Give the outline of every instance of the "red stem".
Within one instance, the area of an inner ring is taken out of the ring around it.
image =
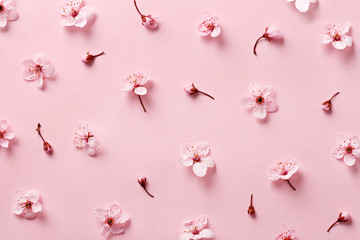
[[[150,197],[154,198],[154,196],[148,192],[145,186],[143,186],[143,187],[146,192]]]
[[[44,142],[46,142],[43,137],[40,131],[41,124],[39,122],[38,124],[38,128],[37,126],[36,130],[43,141]]]
[[[138,95],[139,97],[140,102],[143,108],[144,112],[146,112],[146,109],[143,103],[140,95]]]
[[[204,92],[198,90],[198,94],[199,93],[203,94],[209,97],[214,100],[214,99],[215,98],[210,95]]]
[[[265,34],[264,34],[259,38],[258,38],[254,46],[253,51],[254,55],[257,55],[256,50],[257,45],[259,41],[263,38],[265,38]]]
[[[96,55],[93,55],[93,57],[97,57],[103,55],[104,53],[104,51]]]
[[[331,100],[341,92],[338,92],[336,93],[331,97],[329,101],[333,101]]]
[[[327,231],[328,233],[332,228],[332,227],[336,225],[339,221],[338,220],[332,224]]]
[[[136,0],[134,0],[134,4],[136,8],[137,12],[141,15],[142,18],[144,16],[139,10],[137,5]]]
[[[293,190],[296,191],[296,190],[292,184],[291,184],[289,180],[286,180]]]
[[[253,194],[251,194],[250,205],[251,207],[253,204]]]

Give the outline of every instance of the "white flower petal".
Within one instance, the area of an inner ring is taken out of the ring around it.
[[[204,229],[199,233],[199,237],[204,238],[212,238],[214,237],[214,233],[209,229]]]
[[[295,5],[297,9],[301,12],[305,12],[309,9],[310,3],[310,1],[308,0],[296,0]]]
[[[204,177],[206,175],[207,169],[207,165],[203,162],[196,162],[193,166],[193,172],[199,177]]]
[[[138,87],[134,89],[134,93],[138,95],[146,95],[147,91],[148,90],[144,87]]]
[[[349,166],[353,166],[355,164],[355,160],[356,160],[354,156],[351,154],[346,154],[344,157],[344,163]]]

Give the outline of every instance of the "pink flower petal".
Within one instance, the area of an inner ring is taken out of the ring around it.
[[[254,106],[255,102],[256,101],[252,98],[248,97],[244,98],[243,98],[240,103],[241,105],[242,106],[246,108],[250,108]]]
[[[204,177],[206,175],[207,169],[207,165],[203,162],[196,162],[193,166],[193,172],[199,177]]]
[[[123,232],[124,232],[125,228],[123,225],[123,224],[118,223],[114,223],[111,227],[110,230],[112,234],[119,234]]]
[[[0,129],[5,130],[7,130],[8,126],[8,122],[5,120],[1,120],[0,123]]]
[[[110,229],[109,229],[108,225],[104,224],[103,229],[102,227],[101,233],[102,237],[106,238],[109,234],[110,233]]]
[[[46,77],[51,77],[55,72],[55,68],[51,65],[44,65],[42,69],[43,72]]]
[[[75,18],[71,16],[69,16],[65,17],[62,21],[62,25],[65,26],[74,26],[75,24]]]
[[[109,209],[111,209],[115,214],[120,213],[120,208],[118,204],[119,203],[113,202],[109,204]]]
[[[1,141],[0,142],[0,146],[5,147],[3,148],[8,148],[9,142],[9,141],[5,139]]]
[[[22,205],[19,203],[18,203],[13,207],[12,212],[13,214],[18,215],[22,214],[23,210]]]
[[[99,221],[100,222],[104,222],[105,220],[106,212],[107,211],[101,208],[97,208],[93,210],[93,213]]]
[[[183,166],[192,166],[194,162],[193,159],[186,155],[183,155],[182,159],[180,161]]]
[[[17,20],[19,16],[18,12],[14,9],[12,9],[8,11],[7,14],[8,14],[7,19],[9,20],[13,20],[11,21]]]
[[[11,140],[9,139],[13,139],[15,137],[15,133],[11,131],[7,131],[4,135],[5,138]]]
[[[212,157],[208,156],[207,157],[203,157],[202,160],[206,165],[207,167],[211,168],[215,167],[215,162]]]
[[[356,160],[354,156],[351,154],[346,154],[344,157],[344,163],[349,166],[353,166],[355,164],[355,160]]]
[[[115,216],[117,216],[120,223],[123,224],[130,220],[130,216],[122,212],[119,213]]]
[[[340,35],[346,34],[349,30],[351,26],[349,22],[340,22],[342,23],[338,24],[338,30]]]
[[[347,46],[351,47],[352,45],[353,39],[349,36],[342,36],[342,42]]]
[[[180,240],[190,240],[194,239],[194,237],[193,239],[194,235],[190,233],[184,233],[180,235]]]
[[[203,230],[199,233],[199,237],[202,238],[212,238],[214,237],[214,233],[209,229],[205,229]]]
[[[343,148],[344,147],[338,147],[334,149],[333,149],[332,153],[333,157],[337,159],[341,159],[343,158],[345,153],[346,153]]]
[[[345,42],[343,41],[333,41],[332,44],[335,48],[340,50],[345,49],[346,45],[347,46]]]
[[[209,144],[206,142],[200,142],[196,144],[195,147],[197,150],[198,151],[198,155],[203,156],[205,156],[209,154],[210,148]]]
[[[310,3],[310,1],[308,0],[296,0],[295,5],[297,9],[301,12],[305,12],[309,9]]]
[[[340,146],[347,147],[349,143],[349,138],[346,136],[342,134],[338,134],[336,137],[337,142]]]
[[[41,212],[42,210],[42,205],[38,202],[34,202],[36,203],[33,203],[32,207],[32,211],[35,213]]]
[[[4,14],[0,14],[0,27],[5,27],[7,24],[7,18]]]
[[[39,192],[36,190],[31,190],[27,192],[28,200],[30,200],[30,201],[35,203],[35,202],[39,201],[40,197]]]
[[[254,117],[259,119],[263,119],[265,118],[267,114],[267,110],[266,110],[265,106],[259,105],[257,103],[253,109],[253,115]]]
[[[325,34],[320,37],[320,42],[324,44],[328,44],[329,43],[333,41],[331,40],[333,40],[329,34]]]
[[[87,20],[89,20],[95,15],[95,11],[94,8],[87,6],[85,6],[81,8],[79,12],[79,15],[83,17]]]
[[[44,75],[42,74],[35,76],[34,81],[36,87],[41,88],[42,88],[43,85]]]
[[[277,111],[279,107],[278,106],[277,102],[276,101],[272,99],[272,100],[268,102],[267,111],[269,112],[273,112]]]
[[[220,35],[221,31],[221,30],[220,26],[216,26],[212,32],[210,34],[211,37],[218,37]]]
[[[134,93],[138,95],[146,95],[147,91],[148,90],[144,87],[137,87],[134,89]]]
[[[75,17],[75,22],[74,26],[82,28],[87,24],[87,20],[86,17],[79,15]]]
[[[198,230],[202,230],[206,225],[208,220],[208,217],[204,215],[199,216],[196,220],[195,223],[195,226],[196,224]]]
[[[250,93],[254,96],[260,96],[263,92],[263,87],[259,84],[255,82],[251,82],[249,86]]]
[[[26,193],[24,191],[20,190],[16,190],[15,193],[15,199],[16,201],[21,203],[25,201],[27,200],[24,198],[24,197]]]

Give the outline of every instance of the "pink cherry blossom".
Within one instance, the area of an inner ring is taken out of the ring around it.
[[[146,187],[147,179],[144,175],[140,174],[142,175],[139,175],[138,180],[138,182],[140,185],[150,197],[154,198],[154,196],[148,192],[147,188]]]
[[[340,134],[337,137],[338,146],[334,149],[333,150],[332,154],[334,158],[339,159],[343,159],[346,165],[351,166],[355,165],[356,158],[360,158],[360,142],[358,137],[356,136],[349,138],[346,136]]]
[[[301,12],[305,12],[308,11],[310,4],[311,3],[315,3],[318,1],[316,0],[288,0],[286,1],[291,2],[295,1],[295,5],[297,9]]]
[[[296,239],[295,234],[295,230],[293,229],[288,229],[286,226],[282,225],[282,229],[284,229],[279,235],[275,236],[274,240],[294,240]]]
[[[104,54],[106,52],[101,52],[101,53],[94,55],[90,54],[89,51],[81,58],[81,61],[86,64],[88,64],[92,62],[93,62],[93,61],[95,58],[100,56]]]
[[[247,97],[242,99],[241,104],[243,107],[248,108],[252,108],[253,110],[253,115],[254,117],[259,119],[263,119],[267,116],[267,112],[274,112],[278,110],[278,105],[274,99],[273,98],[273,91],[271,86],[265,87],[264,87],[257,83],[253,82],[251,82],[249,86],[251,97]]]
[[[9,142],[9,140],[13,139],[15,137],[15,133],[13,132],[8,130],[8,124],[6,120],[1,120],[0,123],[0,146],[6,148],[8,148]]]
[[[347,45],[348,46],[351,47],[352,45],[352,38],[349,36],[345,34],[348,33],[351,26],[350,23],[346,22],[341,22],[340,24],[336,25],[330,25],[332,24],[325,25],[324,30],[325,30],[325,34],[321,36],[320,40],[323,44],[327,44],[331,42],[333,46],[337,49],[345,49]]]
[[[288,182],[289,184],[293,189],[294,190],[296,190],[292,185],[289,180],[292,176],[292,175],[298,171],[299,167],[299,165],[295,164],[295,163],[292,157],[285,157],[282,161],[278,162],[275,166],[271,167],[269,172],[270,174],[269,180],[274,181],[278,181],[276,180],[282,179]]]
[[[16,215],[24,216],[26,218],[35,218],[37,214],[41,212],[42,210],[42,206],[40,202],[39,201],[40,197],[39,192],[35,190],[31,190],[26,193],[22,190],[18,190],[15,192],[15,196],[16,204],[13,209],[12,212]]]
[[[213,16],[208,13],[205,13],[205,15],[204,19],[198,27],[198,30],[201,36],[206,36],[210,35],[212,37],[217,37],[219,36],[221,32],[221,28],[218,22],[218,18]]]
[[[42,88],[45,78],[49,78],[52,77],[55,72],[55,68],[50,64],[43,53],[37,53],[33,59],[28,59],[23,62],[23,64],[25,67],[23,74],[24,79],[28,81],[34,81],[36,86],[39,88]]]
[[[122,91],[127,92],[133,91],[136,95],[138,95],[140,102],[143,108],[144,112],[146,112],[146,109],[142,101],[141,96],[147,94],[147,90],[144,86],[144,85],[149,79],[143,73],[139,72],[138,73],[127,76],[122,79],[123,82]]]
[[[94,156],[95,154],[96,148],[97,150],[100,146],[97,141],[92,134],[88,131],[88,127],[85,123],[79,122],[77,125],[77,132],[75,132],[75,137],[73,141],[74,146],[84,152],[86,151],[89,156]]]
[[[7,25],[7,21],[17,20],[19,16],[17,11],[15,9],[14,5],[15,0],[0,0],[0,27],[4,27]]]
[[[61,4],[60,7],[60,13],[63,17],[62,24],[64,26],[74,26],[78,27],[83,28],[87,23],[95,14],[95,12],[93,8],[88,6],[85,6],[83,1],[81,0],[73,0]]]
[[[330,111],[332,107],[331,103],[332,103],[333,98],[339,94],[341,92],[338,92],[336,93],[328,100],[322,103],[321,108],[323,111]]]
[[[345,212],[341,212],[339,215],[338,219],[331,225],[327,231],[328,232],[338,223],[346,222],[350,220],[351,219],[351,215],[349,213]]]
[[[125,227],[130,218],[127,214],[122,211],[117,203],[114,202],[109,205],[109,207],[107,210],[100,208],[96,208],[93,212],[99,221],[103,226],[101,231],[101,235],[105,238],[107,238],[109,234],[114,234],[114,235],[122,233],[125,231]]]
[[[210,156],[209,157],[210,148],[209,144],[205,142],[201,142],[194,145],[188,144],[184,144],[181,149],[181,162],[183,166],[191,166],[193,167],[193,171],[198,177],[202,177],[206,176],[207,168],[211,168],[215,167],[215,163],[214,159]]]
[[[137,5],[136,0],[134,0],[134,4],[136,9],[140,16],[142,21],[142,24],[146,27],[150,29],[153,29],[157,27],[158,25],[157,19],[159,18],[151,15],[145,15],[141,13]]]
[[[270,43],[271,39],[278,39],[282,38],[282,34],[278,28],[279,27],[272,26],[268,26],[270,27],[266,27],[265,32],[262,36],[258,38],[255,44],[253,49],[253,53],[256,55],[257,54],[256,51],[257,44],[258,44],[260,40],[264,38],[269,40]]]
[[[203,228],[207,225],[208,217],[203,215],[197,218],[197,219],[184,222],[184,228],[185,226],[184,233],[180,235],[180,240],[195,240],[207,238],[207,239],[212,238],[214,237],[214,233],[209,229],[205,229]]]
[[[192,84],[186,84],[184,87],[184,91],[190,95],[196,94],[199,93],[203,94],[214,100],[214,99],[215,98],[210,95],[204,92],[197,89],[194,85],[194,83],[190,83]]]

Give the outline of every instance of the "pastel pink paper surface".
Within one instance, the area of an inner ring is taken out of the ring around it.
[[[1,119],[7,119],[10,127],[16,134],[8,149],[0,149],[0,235],[12,240],[65,239],[101,240],[101,227],[92,213],[94,208],[116,201],[132,218],[124,234],[111,238],[124,240],[145,239],[178,239],[183,229],[182,222],[203,214],[209,217],[209,227],[218,239],[272,239],[279,231],[279,225],[284,224],[295,230],[298,239],[352,239],[360,234],[359,218],[360,214],[359,199],[360,166],[358,161],[352,169],[331,156],[331,149],[336,146],[336,134],[341,133],[351,136],[360,134],[358,125],[360,114],[356,107],[359,97],[360,59],[357,46],[360,41],[358,2],[327,0],[311,5],[307,13],[300,13],[293,4],[284,0],[272,1],[165,1],[155,0],[137,2],[144,12],[159,16],[159,27],[155,32],[145,28],[141,23],[132,1],[108,0],[106,5],[101,1],[87,0],[87,4],[95,9],[97,16],[82,29],[62,27],[58,10],[59,0],[17,1],[16,8],[20,15],[19,20],[9,22],[7,28],[1,31]],[[280,109],[269,115],[267,121],[259,122],[240,105],[241,98],[248,96],[248,86],[251,81],[273,86]],[[205,178],[197,178],[190,168],[184,168],[179,162],[179,148],[184,143],[194,143],[206,140],[211,146],[211,155],[216,161],[216,168],[210,169]],[[44,52],[56,69],[56,79],[45,81],[43,91],[22,79],[22,61],[39,52]],[[30,221],[16,217],[11,213],[14,193],[18,189],[37,189],[41,194],[42,212],[35,220]],[[338,23],[345,20],[351,22],[354,45],[341,51],[320,43],[319,39],[326,23]],[[85,121],[102,146],[94,159],[74,149],[72,143],[77,121]],[[293,156],[301,167],[291,180],[297,189],[296,193],[284,182],[268,181],[268,168],[288,154]],[[147,83],[148,94],[142,98],[148,112],[144,113],[136,95],[121,92],[121,77],[136,71],[143,71],[153,79]],[[205,10],[218,17],[223,33],[217,38],[204,38],[198,35],[197,26]],[[258,56],[253,55],[252,48],[257,38],[263,34],[265,26],[279,26],[284,34],[283,40],[260,42],[257,48]],[[190,96],[182,89],[187,82],[195,82],[196,86],[214,96],[214,101],[203,95]],[[38,122],[42,123],[42,131],[55,150],[51,156],[44,152],[42,142],[35,130]],[[340,211],[348,211],[354,218],[347,224],[338,224],[327,234],[327,229],[337,218]],[[90,67],[82,63],[80,57],[89,50],[94,53],[105,51],[105,55],[96,59]],[[338,91],[342,92],[333,101],[331,114],[324,113],[318,106]],[[136,178],[140,172],[148,178],[147,190],[156,196],[150,199],[139,185]],[[256,218],[249,217],[247,211],[250,193],[254,193],[254,206],[257,212]]]

